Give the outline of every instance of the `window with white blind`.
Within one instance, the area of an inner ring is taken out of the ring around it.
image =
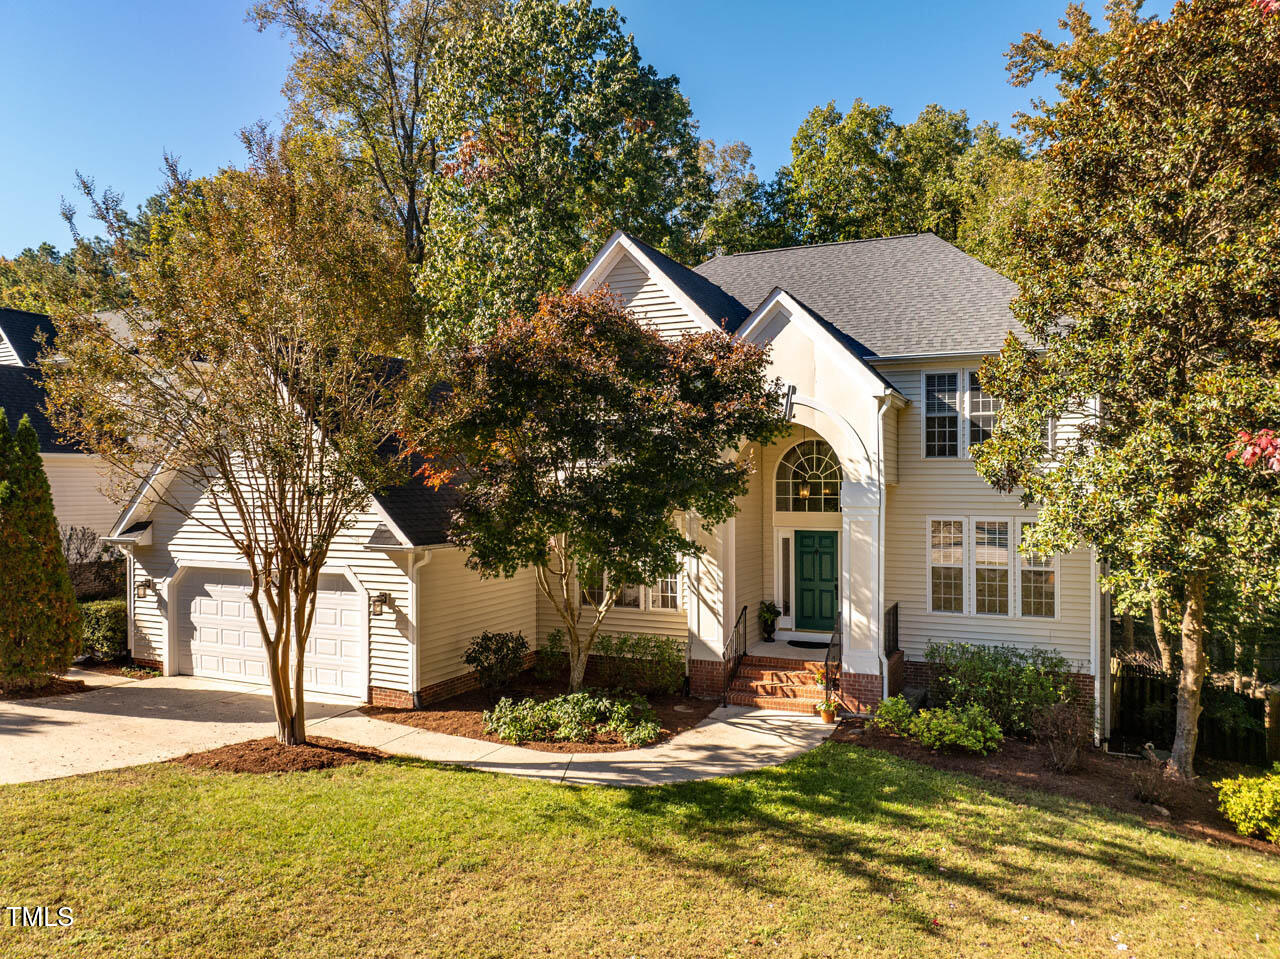
[[[965,609],[964,582],[965,578],[964,519],[930,519],[929,544],[929,604],[932,612],[963,613]]]
[[[1019,550],[1018,558],[1019,568],[1020,616],[1034,618],[1054,618],[1057,614],[1057,558]],[[1019,527],[1024,541],[1028,531],[1034,526],[1034,522],[1022,522]]]
[[[926,373],[924,378],[925,414],[924,455],[929,458],[959,456],[960,444],[959,424],[960,418],[960,378],[957,372],[943,373]]]
[[[614,604],[614,609],[647,610],[680,610],[679,576],[670,576],[659,580],[651,587],[627,584],[620,590]],[[607,576],[583,574],[581,586],[582,602],[598,606],[603,601],[606,590]]]
[[[1008,520],[979,519],[973,522],[974,597],[976,614],[1008,616],[1010,612],[1010,524]]]

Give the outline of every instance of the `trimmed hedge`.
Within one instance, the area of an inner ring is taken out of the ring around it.
[[[644,694],[674,694],[682,689],[685,677],[685,650],[681,643],[660,634],[631,633],[611,634],[602,633],[597,637],[590,654],[587,674],[591,685],[605,688],[626,690]],[[561,630],[555,629],[545,639],[535,659],[535,675],[541,682],[565,682],[570,671],[565,636]]]
[[[1271,772],[1262,776],[1242,776],[1213,783],[1219,794],[1219,806],[1225,817],[1234,824],[1239,834],[1264,838],[1273,843],[1280,843],[1280,763],[1275,763]]]
[[[1038,714],[1054,703],[1071,701],[1075,690],[1068,661],[1056,651],[1037,649],[1025,650],[1007,646],[984,646],[961,643],[935,644],[928,646],[925,658],[937,667],[937,673],[930,690],[930,702],[959,707],[974,704],[982,706],[1004,732],[1020,736],[1032,735]]]
[[[614,733],[626,744],[637,746],[651,743],[661,735],[661,728],[653,711],[643,699],[588,691],[558,696],[548,701],[503,699],[483,717],[486,732],[513,743],[530,742],[593,742],[603,733]]]
[[[80,609],[83,623],[82,642],[85,653],[100,661],[110,661],[123,657],[127,651],[128,618],[127,603],[123,600],[101,600],[81,604]]]

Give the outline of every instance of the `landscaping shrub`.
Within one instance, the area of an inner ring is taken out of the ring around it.
[[[1073,771],[1077,767],[1081,753],[1092,744],[1095,730],[1095,712],[1093,696],[1083,696],[1064,702],[1053,703],[1041,708],[1036,715],[1034,723],[1034,732],[1037,741],[1045,752],[1047,764],[1057,771],[1066,773]]]
[[[124,600],[103,600],[80,604],[83,625],[82,637],[83,651],[97,660],[108,663],[126,654],[128,633],[127,605]]]
[[[1280,762],[1274,764],[1271,772],[1261,776],[1241,776],[1216,782],[1214,786],[1218,790],[1219,806],[1224,815],[1236,828],[1240,835],[1262,837],[1273,843],[1280,843]]]
[[[871,723],[872,727],[901,735],[910,735],[910,724],[913,717],[913,707],[903,695],[896,695],[886,700],[882,701],[876,710]]]
[[[55,519],[51,493],[41,457],[38,437],[28,417],[24,416],[14,434],[0,410],[0,554],[3,558],[3,588],[0,592],[0,689],[20,689],[44,686],[52,676],[66,671],[80,647],[81,622]]]
[[[925,657],[938,668],[930,692],[930,701],[954,706],[981,705],[1002,730],[1013,735],[1031,734],[1037,713],[1051,704],[1070,700],[1074,691],[1067,660],[1057,652],[1044,650],[1023,650],[1006,646],[980,646],[962,643],[934,644],[929,646]]]
[[[602,634],[597,637],[592,652],[592,664],[598,685],[648,694],[669,694],[677,692],[682,688],[685,674],[685,656],[683,646],[667,636],[641,633]]]
[[[1164,761],[1159,759],[1149,745],[1143,750],[1146,758],[1131,775],[1131,781],[1133,785],[1133,796],[1140,801],[1166,807],[1177,792],[1179,784]]]
[[[569,663],[563,630],[555,629],[548,634],[537,651],[533,670],[535,678],[542,683],[567,682],[569,673]]]
[[[644,745],[655,741],[662,731],[652,708],[641,698],[582,691],[563,695],[544,701],[529,699],[515,701],[505,697],[483,716],[486,732],[511,742],[592,742],[604,734],[613,733],[629,745]]]
[[[952,706],[922,710],[911,718],[909,730],[911,736],[928,748],[939,749],[954,747],[982,754],[998,748],[1003,741],[1001,729],[984,707],[975,702],[961,707]]]
[[[465,663],[475,671],[480,687],[493,692],[506,688],[524,668],[524,661],[529,645],[521,633],[487,631],[472,640],[463,657]]]

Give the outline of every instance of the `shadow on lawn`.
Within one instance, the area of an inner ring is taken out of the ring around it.
[[[653,829],[637,831],[636,847],[691,873],[712,874],[743,889],[770,896],[786,895],[785,869],[751,866],[764,848],[781,858],[793,851],[833,874],[864,881],[874,895],[902,894],[901,873],[968,887],[996,903],[1025,910],[1056,909],[1073,918],[1096,918],[1110,914],[1079,870],[1087,862],[1132,880],[1160,883],[1174,896],[1202,897],[1209,881],[1261,899],[1275,894],[1272,887],[1252,881],[1242,867],[1222,863],[1211,878],[1191,871],[1163,851],[1147,848],[1141,837],[1142,823],[1132,822],[1133,841],[1083,831],[1101,818],[1129,820],[1077,801],[1036,795],[1024,790],[945,774],[871,750],[828,744],[786,765],[741,777],[629,791],[623,805],[634,814],[652,819]],[[911,849],[907,843],[922,832],[934,834],[939,846],[966,851],[978,867],[963,867],[930,849]],[[932,933],[932,915],[901,900],[898,905]],[[974,918],[988,925],[1007,922],[985,910]],[[982,806],[1012,807],[1012,816],[992,816]],[[1017,817],[1018,807],[1034,811],[1034,817]]]

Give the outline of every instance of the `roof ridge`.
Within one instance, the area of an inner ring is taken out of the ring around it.
[[[38,312],[4,305],[0,305],[0,309],[9,312],[20,313],[45,319],[53,319],[47,314]]]
[[[918,231],[911,233],[897,234],[879,237],[868,237],[842,241],[828,241],[819,243],[769,248],[758,250],[744,251],[732,254],[716,256],[705,262],[710,262],[716,259],[751,256],[760,254],[814,249],[822,247],[867,243],[924,236],[937,236],[931,231]]]

